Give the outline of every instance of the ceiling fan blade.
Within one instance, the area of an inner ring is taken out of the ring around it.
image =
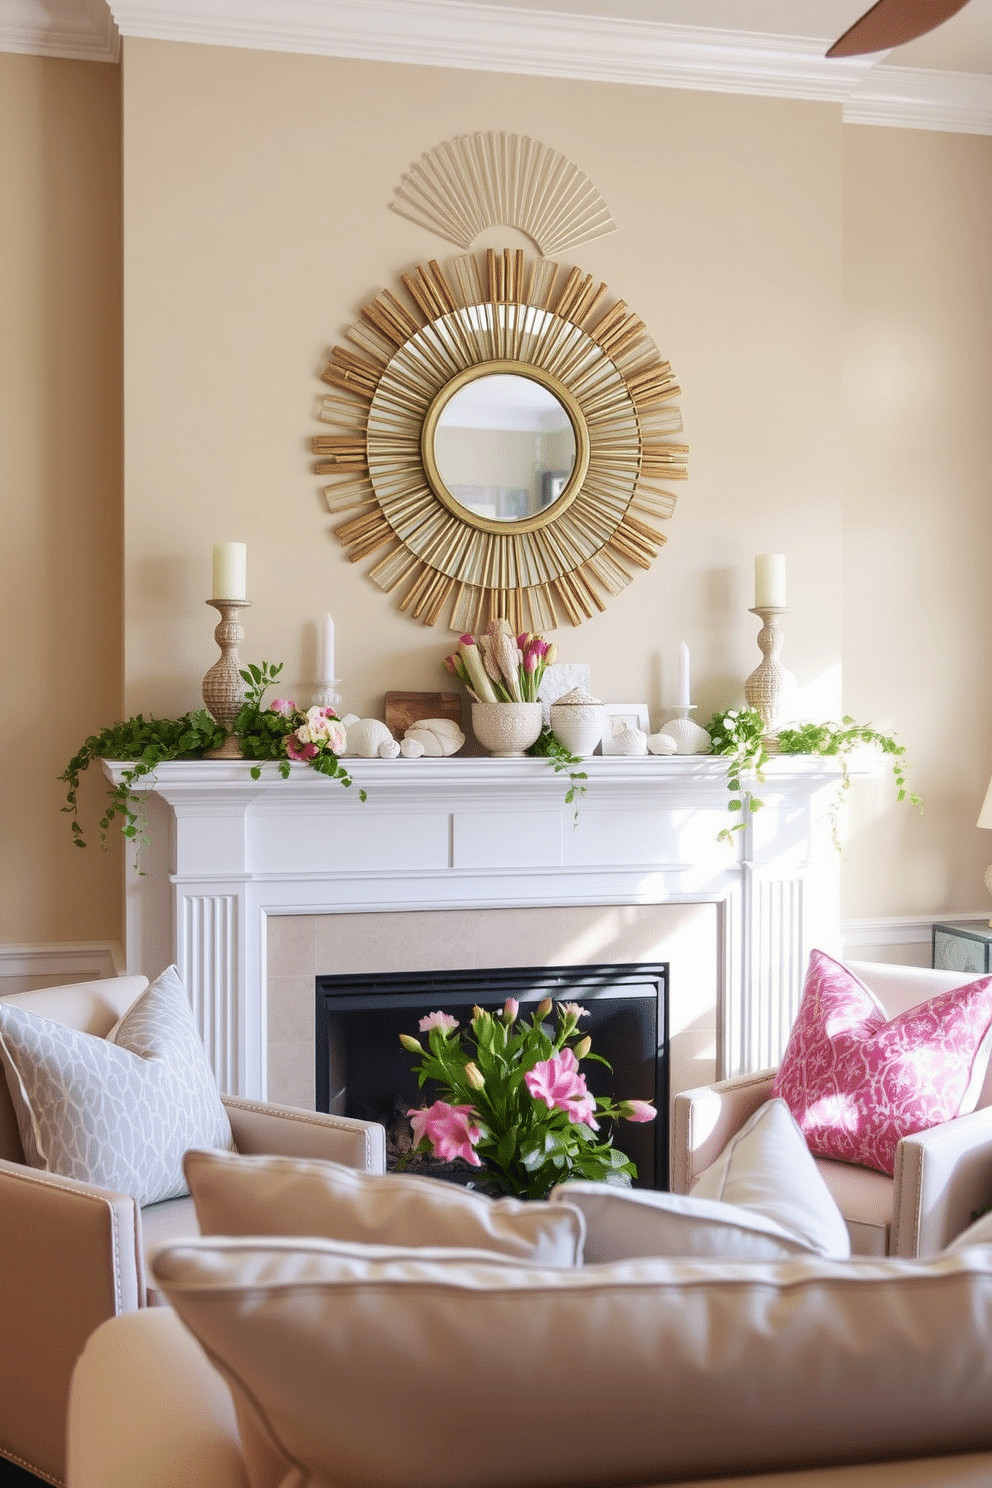
[[[827,57],[847,57],[885,50],[910,42],[939,26],[964,7],[968,0],[879,0],[841,36],[826,53]]]

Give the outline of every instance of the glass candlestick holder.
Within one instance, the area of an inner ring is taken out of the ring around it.
[[[311,698],[311,704],[318,707],[334,709],[338,713],[341,700],[341,694],[337,691],[341,679],[323,680],[318,686]]]
[[[245,700],[246,686],[240,674],[241,666],[237,646],[244,638],[245,632],[239,621],[239,610],[249,607],[251,601],[215,599],[205,601],[220,612],[221,618],[213,633],[221,651],[221,657],[205,674],[202,685],[202,695],[205,706],[217,723],[228,732],[223,744],[207,753],[206,757],[216,759],[238,759],[243,757],[240,743],[232,730],[234,722]]]

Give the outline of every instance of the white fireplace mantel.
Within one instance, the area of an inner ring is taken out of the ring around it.
[[[730,844],[717,840],[728,818],[727,761],[711,757],[593,758],[583,763],[587,788],[574,807],[564,803],[569,781],[543,760],[479,758],[346,761],[355,783],[349,790],[298,764],[286,780],[268,763],[254,781],[248,761],[201,761],[161,765],[144,787],[150,843],[141,849],[140,876],[128,864],[126,895],[127,969],[152,973],[175,960],[190,992],[209,1054],[223,1089],[252,1098],[266,1097],[266,928],[269,915],[566,905],[714,904],[718,915],[719,1072],[732,1075],[775,1064],[788,1037],[810,948],[839,951],[838,860],[829,835],[829,807],[841,776],[837,761],[785,756],[771,760],[760,793],[765,805]],[[104,761],[105,774],[118,783],[127,765]]]

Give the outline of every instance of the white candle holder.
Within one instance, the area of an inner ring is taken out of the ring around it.
[[[747,679],[744,686],[745,699],[749,707],[761,716],[767,734],[772,734],[780,718],[783,705],[795,684],[795,677],[779,663],[778,657],[784,641],[781,619],[788,611],[786,607],[772,606],[757,606],[748,611],[761,617],[762,627],[757,636],[757,643],[764,659]]]
[[[341,679],[334,679],[321,682],[311,698],[311,704],[318,707],[331,708],[337,712],[342,697],[337,690]]]
[[[237,736],[230,730],[245,700],[246,686],[240,674],[241,668],[237,645],[244,639],[245,632],[240,623],[238,611],[251,605],[249,600],[212,599],[205,601],[220,612],[221,619],[214,631],[214,636],[221,650],[221,657],[205,674],[202,685],[202,695],[205,706],[217,723],[228,732],[222,746],[207,752],[206,758],[223,759],[236,759],[244,757]]]

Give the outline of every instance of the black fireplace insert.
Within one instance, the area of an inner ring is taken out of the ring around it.
[[[593,1061],[582,1067],[593,1095],[654,1101],[659,1115],[653,1123],[610,1122],[614,1144],[637,1165],[637,1187],[668,1188],[668,963],[621,963],[546,968],[502,968],[378,974],[322,975],[316,979],[315,1032],[316,1110],[380,1121],[387,1129],[387,1160],[392,1167],[410,1145],[405,1111],[431,1099],[430,1085],[420,1091],[411,1056],[399,1043],[400,1033],[418,1035],[418,1019],[435,1010],[447,1011],[466,1027],[474,1004],[496,1012],[510,996],[520,1002],[522,1015],[545,998],[577,1002],[589,1011],[579,1028],[592,1037],[594,1051],[610,1063],[612,1071]],[[477,1170],[432,1161],[419,1170],[461,1181]]]

